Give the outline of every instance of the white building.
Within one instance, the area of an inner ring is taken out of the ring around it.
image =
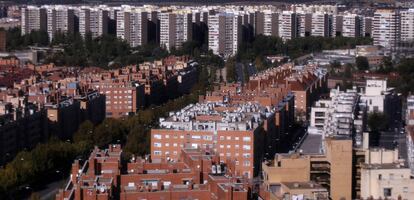
[[[365,88],[361,95],[361,99],[367,102],[368,110],[370,112],[383,112],[385,111],[386,99],[388,94],[389,96],[389,90],[387,87],[387,81],[385,80],[368,80],[367,79]]]
[[[365,152],[365,163],[362,164],[361,171],[361,198],[365,199],[369,198],[378,199],[382,198],[393,199],[412,199],[414,196],[414,180],[411,175],[410,169],[405,165],[403,160],[399,159],[398,153],[398,149],[393,150],[379,149],[370,149]]]
[[[267,10],[263,12],[263,35],[270,36],[279,36],[279,13],[274,12],[270,10]]]
[[[312,15],[311,32],[311,36],[330,37],[332,32],[331,27],[332,27],[331,22],[332,15],[330,15],[323,13],[313,13]]]
[[[236,14],[230,13],[219,13],[213,14],[208,16],[208,26],[209,32],[208,37],[208,43],[209,49],[213,51],[214,54],[221,55],[228,57],[236,54],[237,50],[242,38],[242,17]]]
[[[374,45],[380,45],[384,47],[388,50],[388,55],[394,52],[398,43],[400,40],[400,14],[398,10],[392,9],[380,9],[375,12],[373,20],[372,28],[373,33]]]
[[[308,129],[309,134],[321,134],[323,138],[330,136],[340,135],[351,136],[355,133],[358,134],[362,139],[362,133],[364,130],[365,121],[364,120],[366,113],[365,111],[366,107],[365,103],[360,101],[360,97],[356,90],[356,89],[344,91],[341,91],[337,89],[332,89],[330,93],[330,99],[317,101],[311,110],[310,125]]]
[[[289,40],[297,37],[298,35],[298,21],[297,14],[291,11],[284,11],[280,14],[279,19],[279,37],[280,37],[284,40]]]
[[[170,12],[164,12],[160,14],[160,43],[161,47],[165,47],[168,51],[173,47],[177,49],[181,48],[183,42],[187,41],[192,40],[192,14],[187,12],[176,13]]]
[[[94,38],[95,38],[103,35],[108,33],[108,27],[109,11],[99,7],[92,7],[94,8],[86,7],[82,7],[79,12],[79,31],[82,36],[86,36],[86,33],[91,33],[93,39]]]
[[[57,32],[64,33],[72,33],[74,32],[75,24],[74,19],[75,21],[74,9],[71,8],[67,6],[51,6],[46,8],[47,10],[47,30],[49,37],[50,40],[52,40]]]
[[[139,46],[147,43],[148,39],[148,13],[137,9],[125,8],[117,12],[116,23],[116,35],[117,37],[125,40],[133,47]]]
[[[21,33],[22,35],[29,34],[31,31],[36,30],[36,31],[41,30],[46,31],[47,29],[47,18],[46,9],[35,6],[26,6],[28,7],[23,7],[21,10]]]
[[[404,41],[414,41],[414,8],[411,9],[400,11],[401,17],[401,40]]]
[[[361,26],[360,23],[360,18],[358,15],[354,14],[347,14],[343,16],[342,31],[342,36],[345,37],[359,37],[360,35]]]

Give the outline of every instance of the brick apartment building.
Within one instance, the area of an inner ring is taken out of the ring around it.
[[[183,94],[189,93],[192,87],[197,81],[197,63],[190,61],[187,56],[177,57],[173,55],[162,60],[151,62],[145,62],[139,65],[127,66],[119,69],[97,72],[93,70],[86,70],[80,74],[80,84],[92,89],[97,90],[102,94],[106,94],[106,117],[117,118],[128,116],[137,112],[138,110],[151,105],[157,105],[163,103],[169,99],[175,98]]]
[[[267,159],[273,159],[276,152],[287,152],[291,145],[292,135],[292,128],[295,118],[295,111],[307,112],[308,108],[316,95],[324,91],[326,87],[326,72],[314,65],[304,66],[295,66],[289,64],[264,71],[251,78],[247,85],[233,84],[222,84],[215,87],[213,91],[207,92],[206,96],[201,97],[199,103],[190,105],[178,111],[170,113],[169,117],[160,120],[160,127],[151,130],[151,159],[171,159],[175,160],[179,157],[180,148],[190,147],[195,148],[207,148],[217,152],[223,161],[229,158],[236,161],[236,173],[252,178],[257,175],[261,168],[261,163]],[[300,106],[295,106],[297,101]]]
[[[261,72],[255,76],[250,78],[249,85],[250,90],[259,90],[273,84],[277,83],[282,84],[286,84],[289,90],[294,93],[295,97],[295,107],[296,115],[303,115],[307,116],[310,112],[310,108],[313,102],[318,99],[319,95],[322,93],[327,92],[327,88],[328,78],[326,70],[318,67],[317,65],[295,66],[291,63],[286,64],[275,68],[271,68],[267,70]]]
[[[94,149],[89,158],[83,163],[76,159],[72,166],[72,173],[68,182],[63,189],[60,190],[56,196],[56,200],[72,199],[76,200],[107,199],[123,199],[127,200],[132,199],[170,199],[174,200],[185,199],[193,199],[210,200],[215,199],[230,200],[234,199],[247,200],[250,194],[249,185],[244,178],[233,174],[234,165],[224,165],[219,156],[207,150],[188,148],[182,149],[178,160],[164,160],[157,162],[133,157],[125,166],[121,161],[121,157],[122,151],[120,145],[110,145],[109,148],[104,150]]]

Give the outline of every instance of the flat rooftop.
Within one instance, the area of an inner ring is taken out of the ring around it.
[[[314,134],[307,134],[306,137],[303,142],[300,146],[299,149],[301,149],[303,154],[321,154],[322,152],[322,135]]]

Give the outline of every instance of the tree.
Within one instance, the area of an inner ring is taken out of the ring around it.
[[[344,76],[344,77],[350,79],[348,78],[352,78],[352,64],[349,64],[349,63],[345,65]]]
[[[257,71],[262,71],[266,69],[263,59],[263,57],[261,56],[257,56],[255,60],[255,64]]]
[[[369,70],[369,63],[367,58],[362,56],[358,56],[357,58],[356,56],[356,65],[359,70]]]
[[[88,120],[87,120],[80,125],[77,132],[75,133],[73,137],[73,141],[76,143],[83,141],[93,143],[94,126],[92,122]]]
[[[226,71],[226,78],[227,82],[234,82],[236,79],[236,68],[235,70],[236,64],[236,59],[233,57],[232,57],[228,59],[225,65]]]

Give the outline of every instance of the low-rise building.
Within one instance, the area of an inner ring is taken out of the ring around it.
[[[231,200],[235,199],[246,200],[250,197],[250,186],[244,177],[233,175],[234,165],[223,164],[218,155],[208,150],[189,148],[182,148],[179,160],[164,160],[156,162],[151,160],[132,157],[125,167],[121,162],[122,149],[119,145],[110,145],[108,149],[102,150],[95,148],[88,159],[82,164],[78,159],[73,163],[70,179],[64,188],[57,193],[56,200],[72,199],[76,200],[107,199],[112,199],[116,197],[127,200],[138,199],[170,199],[174,200],[185,199],[194,199],[211,200],[216,199]]]

